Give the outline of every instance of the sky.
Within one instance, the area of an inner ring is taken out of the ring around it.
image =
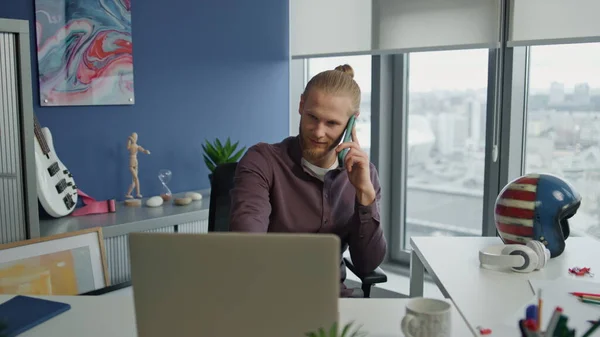
[[[425,92],[435,90],[455,90],[478,89],[487,87],[488,64],[488,49],[478,49],[476,50],[465,50],[411,53],[409,60],[409,81],[410,91]],[[553,81],[564,83],[566,92],[572,91],[575,84],[586,82],[593,88],[600,88],[600,43],[575,44],[544,46],[535,46],[531,48],[530,78],[530,90],[547,90]],[[347,63],[351,65],[355,72],[355,79],[363,92],[371,92],[371,55],[360,55],[311,59],[309,63],[310,77],[325,69],[332,69],[341,64]]]

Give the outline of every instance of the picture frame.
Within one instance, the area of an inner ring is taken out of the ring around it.
[[[43,295],[76,295],[110,286],[103,235],[100,226],[88,229],[76,231],[0,245],[0,294]]]
[[[131,0],[108,1],[86,0],[35,0],[35,32],[37,57],[40,106],[84,106],[107,105],[134,105],[134,78]]]

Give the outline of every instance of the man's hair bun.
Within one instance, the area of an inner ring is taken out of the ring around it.
[[[335,70],[340,71],[348,75],[352,78],[354,77],[354,72],[353,68],[349,65],[348,64],[344,64],[336,67]]]

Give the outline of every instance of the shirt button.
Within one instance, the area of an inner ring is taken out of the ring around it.
[[[326,225],[328,223],[328,219],[325,219],[324,222]]]
[[[328,194],[326,192],[324,195],[325,198],[328,198]]]

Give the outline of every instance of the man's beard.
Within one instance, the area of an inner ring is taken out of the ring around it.
[[[314,159],[316,160],[321,159],[328,155],[330,152],[334,150],[337,145],[331,141],[327,141],[327,144],[320,144],[317,146],[314,145],[308,137],[306,137],[300,130],[300,137],[301,139],[303,156],[308,159]]]

